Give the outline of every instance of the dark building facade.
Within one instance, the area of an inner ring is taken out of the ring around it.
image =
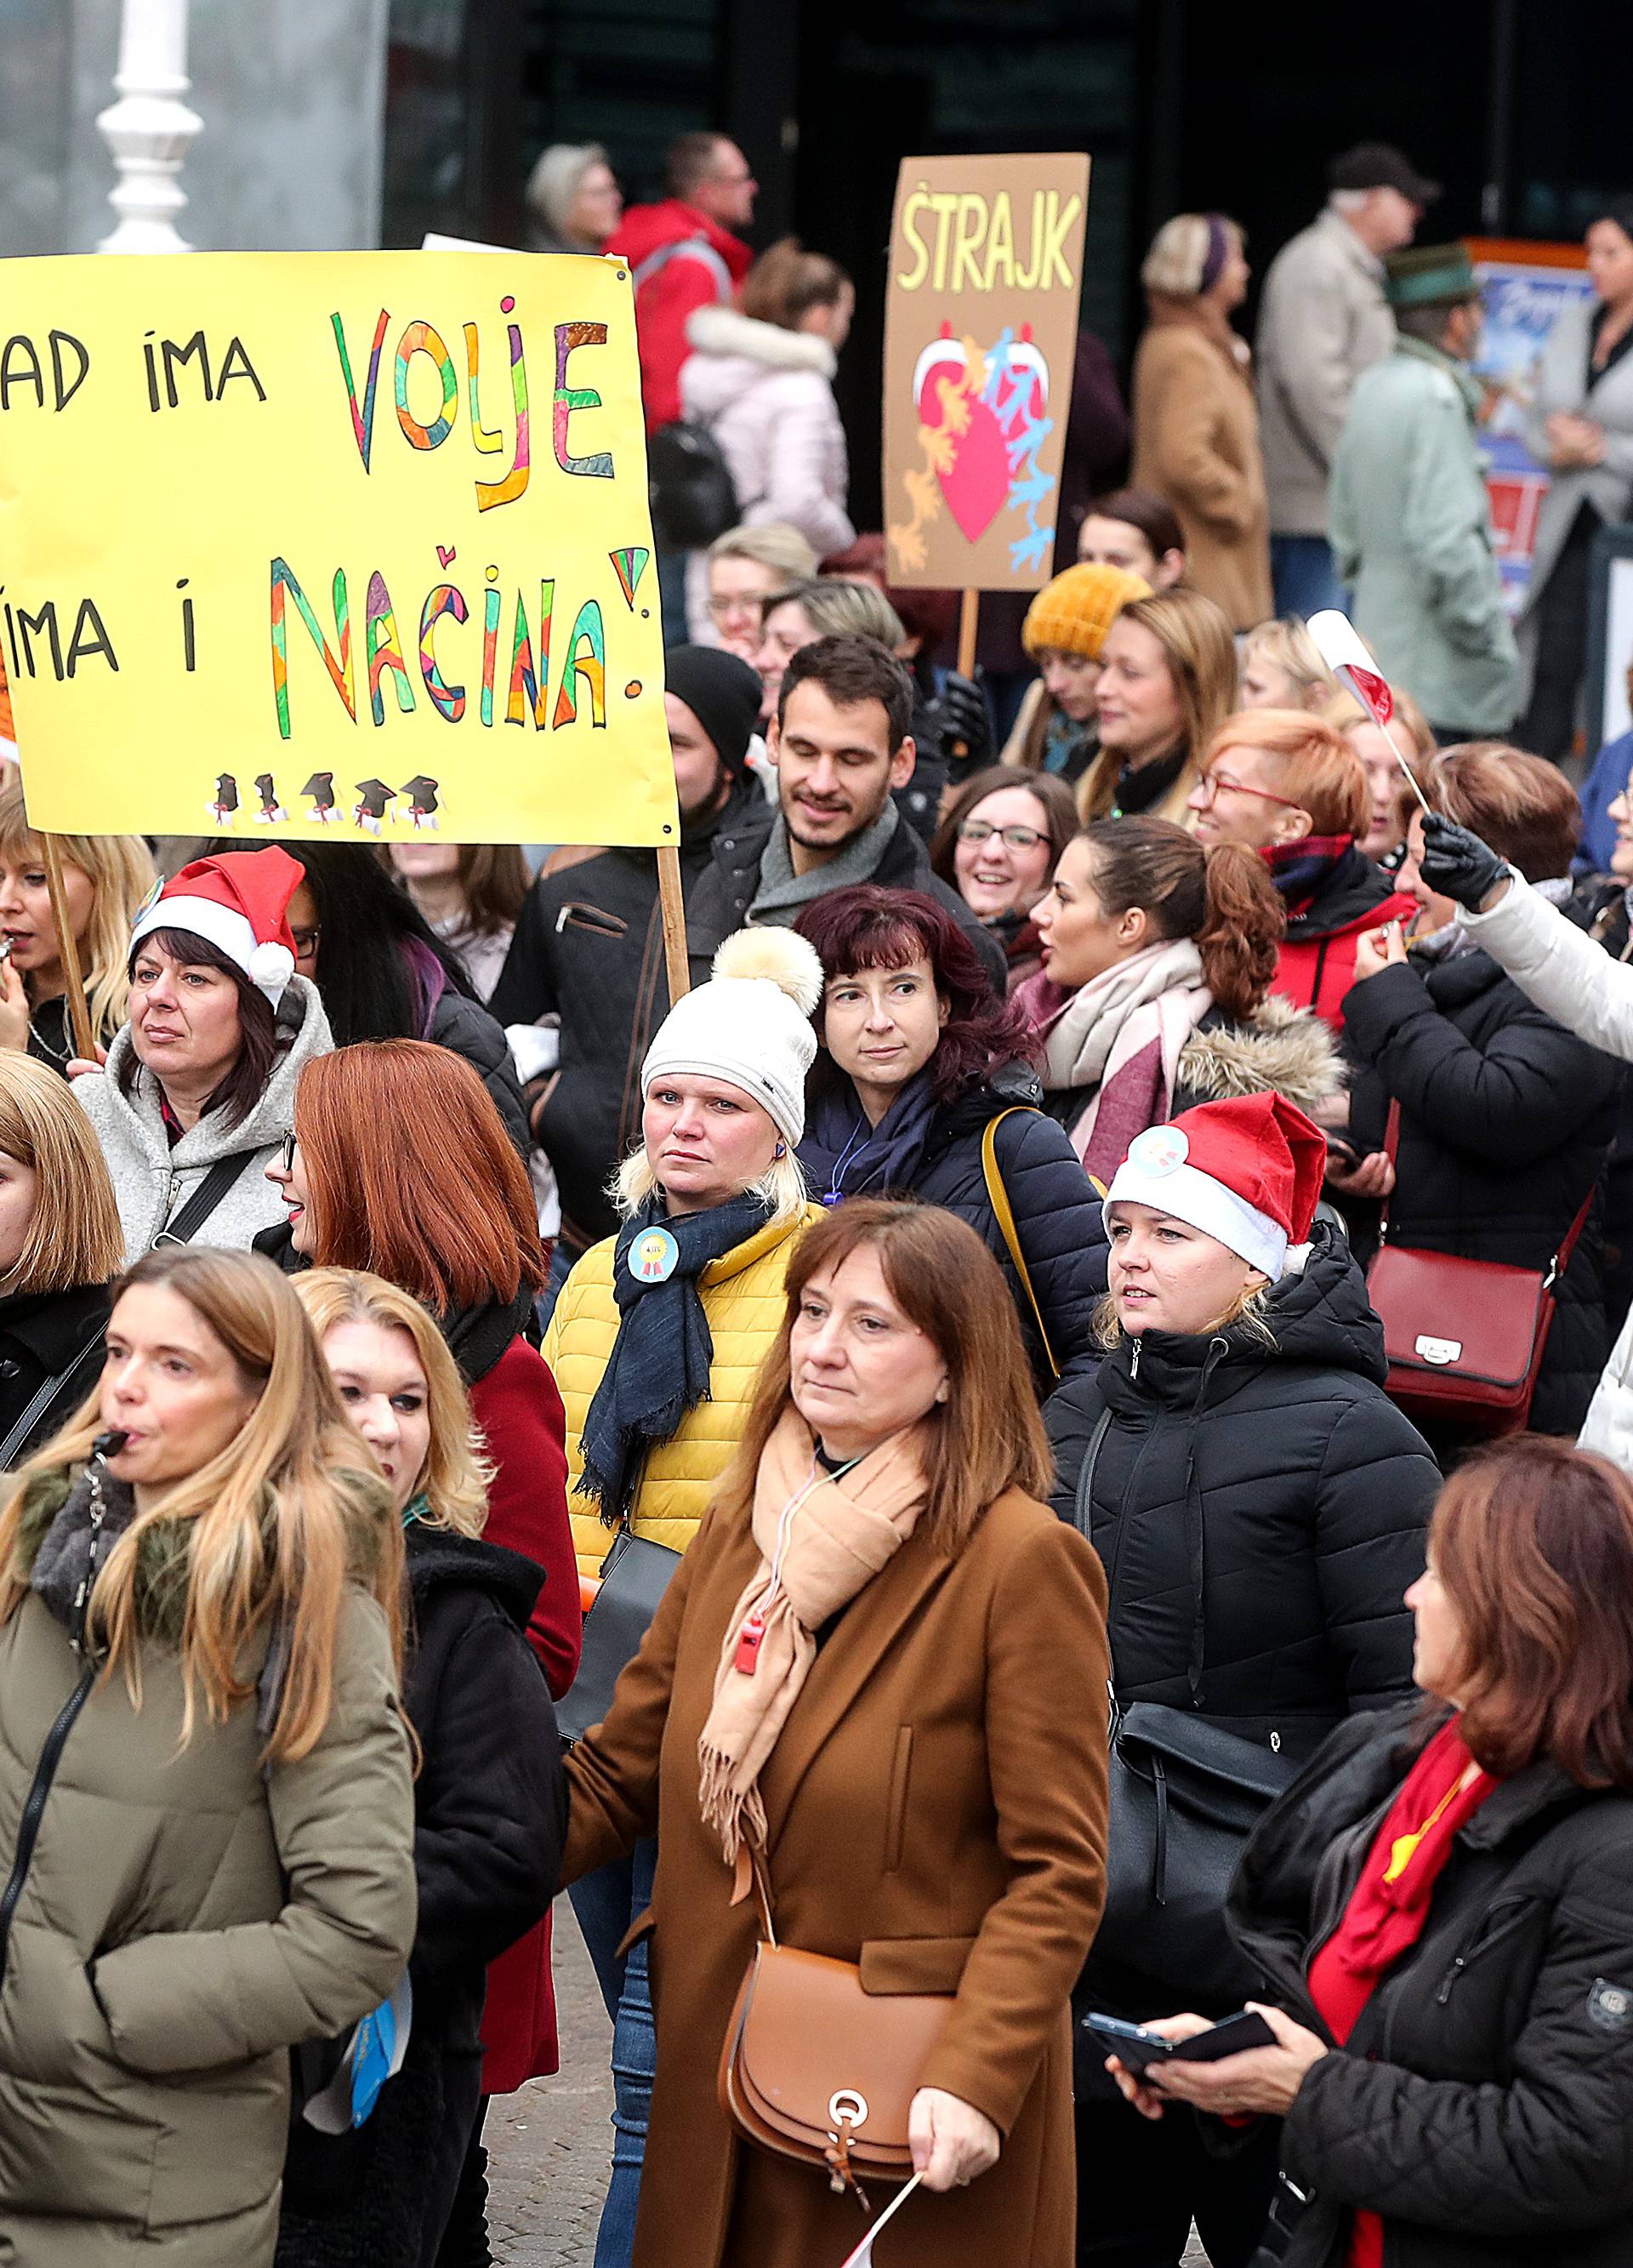
[[[1322,202],[1328,158],[1357,139],[1388,138],[1446,187],[1431,232],[1553,239],[1578,236],[1604,195],[1633,186],[1624,91],[1633,78],[1633,12],[1579,0],[1376,0],[1367,11],[1225,10],[1195,0],[393,0],[387,85],[383,241],[413,246],[429,227],[495,241],[519,241],[522,190],[533,157],[551,140],[603,142],[631,200],[659,195],[663,149],[681,130],[717,125],[740,143],[761,185],[754,239],[762,245],[791,229],[845,264],[858,285],[857,320],[839,374],[859,524],[876,523],[883,265],[896,166],[903,154],[1074,147],[1092,154],[1084,317],[1125,368],[1140,319],[1137,267],[1149,236],[1174,210],[1222,209],[1242,222],[1258,269]]]

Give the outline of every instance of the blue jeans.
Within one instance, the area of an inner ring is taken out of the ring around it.
[[[559,1235],[554,1243],[546,1286],[535,1296],[535,1308],[541,1330],[548,1329],[553,1311],[575,1262],[574,1256],[568,1252]]]
[[[574,1884],[569,1893],[614,2027],[611,2066],[614,2095],[612,2173],[598,2233],[592,2268],[629,2268],[656,2061],[655,2027],[650,1991],[647,1939],[642,1939],[622,1961],[616,1948],[633,1921],[651,1903],[657,1857],[657,1841],[643,1838],[628,1859],[611,1862]]]
[[[1278,616],[1292,615],[1304,619],[1326,608],[1349,611],[1350,595],[1337,578],[1330,546],[1321,535],[1283,534],[1270,536],[1270,553],[1276,608]]]

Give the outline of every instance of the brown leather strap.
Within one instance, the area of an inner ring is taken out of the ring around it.
[[[740,1844],[734,1868],[733,1888],[729,1904],[735,1906],[746,1900],[751,1888],[758,1894],[764,1940],[774,1948],[777,1946],[769,1878],[764,1854],[747,1839]]]

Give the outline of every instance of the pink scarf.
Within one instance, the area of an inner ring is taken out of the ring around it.
[[[766,1444],[756,1476],[752,1525],[761,1561],[729,1618],[710,1713],[699,1743],[702,1817],[720,1834],[726,1863],[735,1865],[745,1837],[763,1847],[767,1820],[757,1782],[816,1660],[815,1631],[857,1595],[910,1536],[924,1505],[926,1428],[921,1425],[893,1436],[836,1476],[824,1472],[811,1430],[791,1404]]]
[[[1108,968],[1069,995],[1044,976],[1027,980],[1013,996],[1033,1021],[1041,1049],[1042,1083],[1051,1091],[1079,1087],[1092,1089],[1087,1106],[1070,1130],[1070,1138],[1088,1173],[1102,1185],[1109,1182],[1134,1136],[1169,1116],[1179,1057],[1188,1039],[1212,1005],[1212,996],[1201,979],[1201,960],[1193,940],[1160,940]]]

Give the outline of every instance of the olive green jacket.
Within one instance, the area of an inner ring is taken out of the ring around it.
[[[0,1896],[15,1892],[0,1981],[0,2263],[35,2268],[101,2268],[152,2252],[172,2268],[270,2268],[276,2239],[291,2043],[342,2032],[386,1996],[404,1966],[416,1926],[411,1768],[384,1617],[361,1587],[347,1600],[329,1726],[308,1756],[262,1771],[255,1695],[180,1743],[183,1693],[172,1623],[184,1592],[186,1530],[158,1528],[143,1555],[140,1706],[120,1675],[94,1685],[66,1741],[18,1891],[19,1834],[43,1745],[81,1674],[65,1630],[33,1593],[0,1630]],[[68,1491],[68,1475],[42,1474],[31,1483],[17,1559],[25,1572]]]

